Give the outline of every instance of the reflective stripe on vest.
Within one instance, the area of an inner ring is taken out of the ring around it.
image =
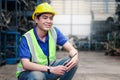
[[[24,36],[25,36],[30,50],[32,58],[31,57],[31,61],[42,65],[46,65],[47,63],[47,56],[45,56],[36,39],[34,33],[33,29],[31,29],[31,30],[27,32]],[[56,32],[54,28],[51,28],[49,32],[48,30],[49,40],[49,57],[51,62],[55,60],[56,58],[56,54],[55,56],[56,52],[56,44],[57,36]],[[19,63],[17,69],[16,75],[18,78],[18,76],[22,70],[23,72],[24,70],[21,63]]]
[[[35,51],[34,46],[32,40],[32,39],[29,33],[28,32],[25,36],[27,40],[28,39],[29,40],[29,44],[28,44],[30,47],[29,46],[32,57],[32,60],[34,60],[34,62],[38,62],[37,58],[35,54]]]

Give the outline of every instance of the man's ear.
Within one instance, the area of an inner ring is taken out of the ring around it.
[[[36,24],[37,22],[38,24],[38,18],[35,16],[34,20]]]

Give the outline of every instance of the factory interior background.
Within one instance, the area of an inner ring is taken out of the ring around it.
[[[0,0],[0,80],[16,80],[15,76],[16,66],[19,61],[19,49],[18,49],[21,36],[26,32],[35,26],[35,24],[31,16],[34,10],[36,5],[41,3],[43,2],[47,2],[52,5],[58,14],[54,16],[53,22],[54,20],[54,26],[60,29],[61,31],[67,38],[70,42],[79,52],[80,59],[79,64],[80,62],[79,68],[74,78],[74,80],[119,80],[120,78],[120,68],[119,70],[120,62],[120,0]],[[58,55],[65,56],[61,53],[65,54],[66,53],[62,47],[61,46],[57,46]],[[100,62],[101,66],[102,66],[107,69],[103,69],[99,70],[97,64],[98,60],[102,60],[100,59],[104,59],[104,60]],[[95,62],[91,68],[88,71],[88,66],[86,67],[87,64],[93,64],[91,63]],[[9,70],[7,74],[7,68],[12,71],[10,71]],[[92,69],[96,66],[96,70]],[[91,61],[90,63],[85,61]],[[104,66],[105,64],[109,64],[106,66]],[[108,62],[103,62],[106,61],[106,58]],[[13,72],[11,77],[11,72]],[[92,59],[93,60],[88,60],[88,59]],[[103,71],[104,72],[99,72],[99,71]],[[94,74],[97,73],[98,75]]]

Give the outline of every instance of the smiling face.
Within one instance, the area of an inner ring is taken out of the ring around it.
[[[47,31],[52,27],[53,23],[53,19],[54,15],[49,13],[43,13],[45,14],[41,14],[41,16],[37,18],[36,16],[35,21],[37,23],[37,27],[41,30],[46,32]]]

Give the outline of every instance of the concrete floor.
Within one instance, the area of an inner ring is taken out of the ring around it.
[[[104,53],[102,52],[97,52],[85,51],[81,51],[83,52],[79,52],[79,67],[73,79],[74,80],[120,80],[120,56],[104,56]],[[0,80],[18,80],[15,78],[16,64],[14,65],[4,65],[0,67]],[[59,56],[57,57],[60,58],[61,58],[61,57],[66,55],[66,52],[57,52]]]

